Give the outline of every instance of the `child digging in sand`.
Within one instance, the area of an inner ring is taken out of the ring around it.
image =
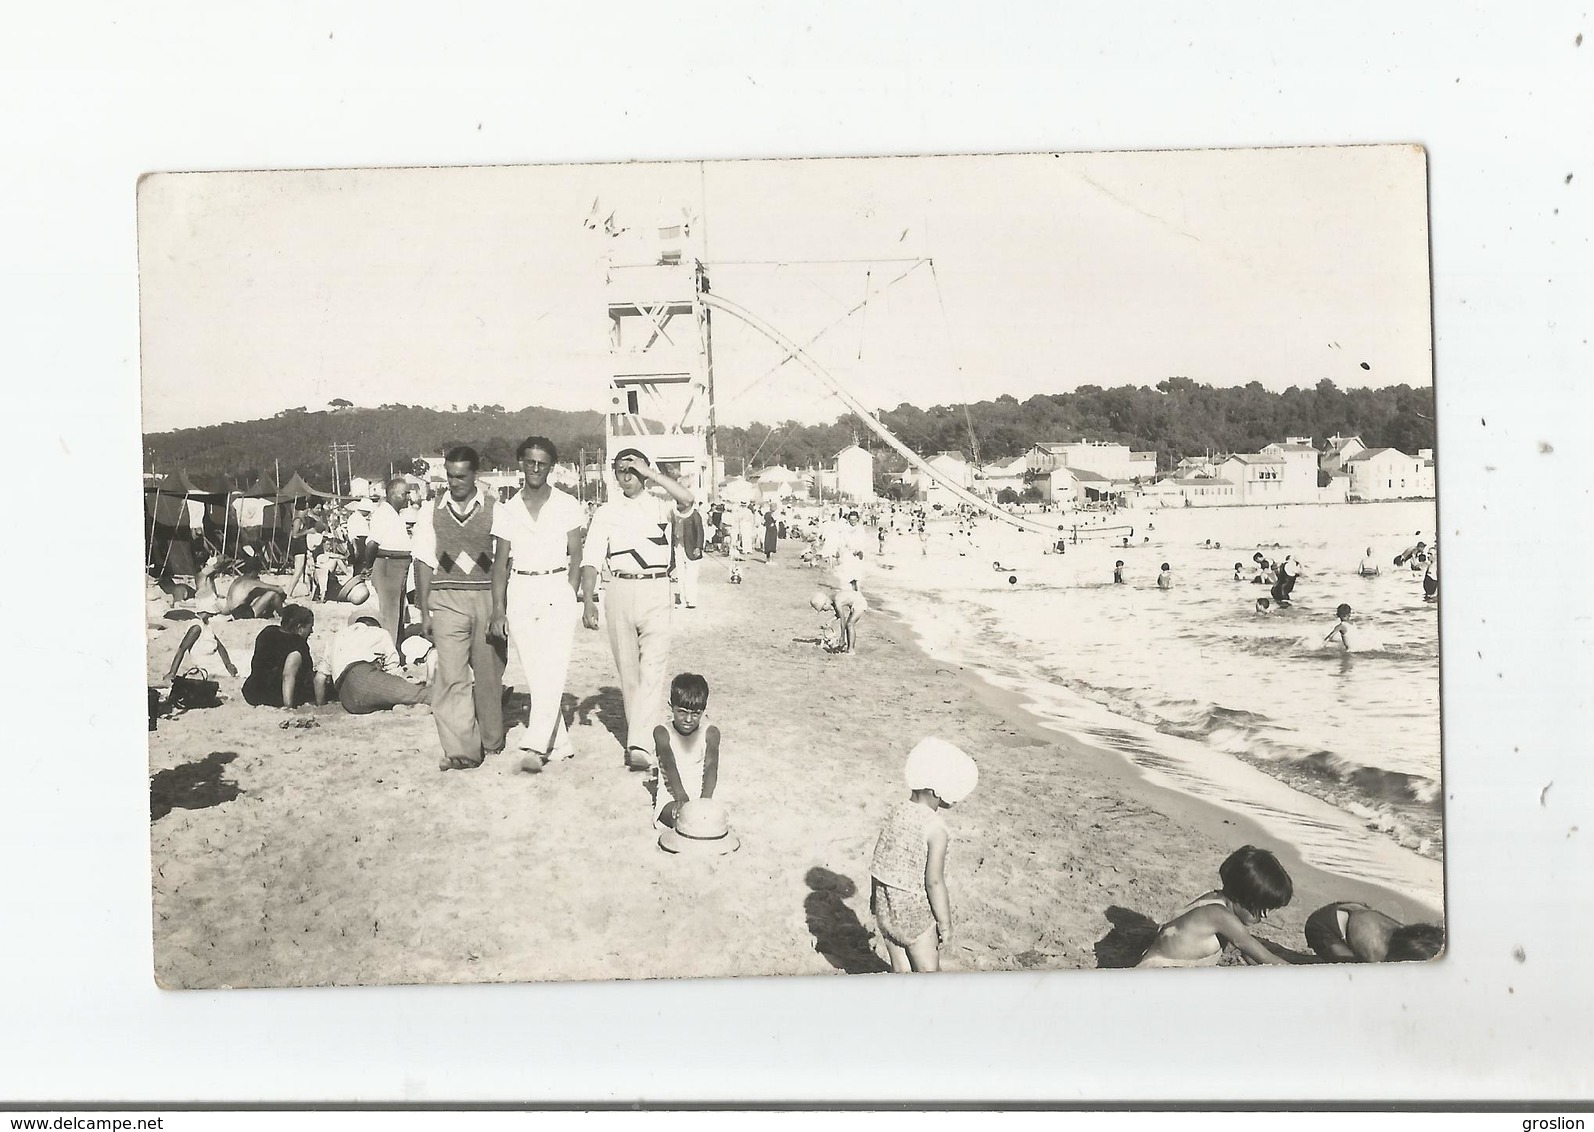
[[[1276,955],[1251,934],[1249,927],[1264,919],[1269,911],[1288,905],[1294,891],[1290,877],[1270,851],[1247,845],[1233,852],[1219,868],[1222,889],[1206,893],[1189,904],[1173,920],[1163,923],[1137,967],[1193,967],[1217,965],[1226,945],[1233,945],[1255,963],[1278,964],[1289,962]]]
[[[705,723],[704,714],[709,695],[706,679],[699,674],[681,673],[672,680],[670,691],[670,721],[654,728],[655,752],[659,773],[655,798],[654,817],[656,827],[673,827],[675,814],[681,804],[690,800],[713,797],[718,777],[720,733],[718,726]]]
[[[870,903],[894,973],[939,971],[939,948],[952,939],[952,918],[943,867],[950,834],[938,811],[960,802],[974,790],[978,777],[977,765],[963,750],[943,740],[929,736],[918,743],[908,757],[904,775],[911,797],[896,804],[879,836],[871,862],[872,890]]]
[[[809,599],[810,607],[817,612],[832,613],[836,616],[835,635],[825,632],[825,645],[830,652],[855,654],[857,646],[857,624],[870,607],[863,595],[849,586],[832,592],[824,589],[816,590]]]

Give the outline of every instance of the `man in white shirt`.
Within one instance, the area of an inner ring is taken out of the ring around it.
[[[405,585],[411,564],[411,537],[403,516],[409,492],[408,483],[400,476],[387,481],[385,499],[372,511],[361,573],[369,576],[378,600],[378,617],[396,646],[400,636],[405,605]]]
[[[519,744],[524,752],[521,769],[535,774],[550,760],[571,758],[573,751],[562,715],[562,702],[579,610],[580,567],[587,512],[576,499],[547,482],[558,451],[550,439],[538,436],[525,439],[516,451],[525,483],[521,491],[494,509],[492,536],[498,541],[492,576],[494,635],[507,635],[525,674],[530,705],[526,730]]]
[[[620,680],[627,726],[626,766],[637,771],[653,767],[653,728],[664,716],[671,612],[670,573],[672,515],[689,515],[696,499],[687,487],[655,470],[640,449],[626,448],[615,455],[614,474],[623,496],[604,503],[595,513],[587,533],[581,561],[583,625],[595,631],[600,623],[595,593],[600,570],[609,575],[603,604],[608,636]],[[674,506],[647,491],[648,484],[658,486],[674,500]]]
[[[329,688],[349,714],[364,714],[389,709],[397,705],[430,702],[431,688],[403,678],[396,648],[376,617],[369,614],[358,614],[351,622],[336,631],[316,662],[317,702],[323,702]]]

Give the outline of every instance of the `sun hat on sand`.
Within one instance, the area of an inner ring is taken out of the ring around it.
[[[710,798],[698,798],[682,802],[676,811],[674,827],[662,830],[658,842],[660,848],[673,853],[713,856],[727,854],[739,848],[739,839],[729,828],[725,809],[717,800]]]
[[[910,753],[905,768],[906,784],[910,790],[932,789],[940,799],[950,805],[962,801],[974,790],[978,779],[977,765],[969,755],[953,744],[935,737],[927,737],[919,742]]]

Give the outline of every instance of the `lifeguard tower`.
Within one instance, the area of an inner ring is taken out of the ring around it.
[[[636,447],[686,485],[701,500],[712,500],[719,477],[713,463],[714,408],[710,313],[702,298],[710,287],[693,218],[683,213],[675,223],[615,231],[612,217],[604,224],[612,238],[606,241],[606,290],[610,345],[604,477],[612,498],[618,493],[611,471],[616,452]]]

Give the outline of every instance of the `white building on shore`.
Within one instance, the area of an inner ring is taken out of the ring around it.
[[[871,453],[855,443],[839,451],[835,457],[835,489],[841,496],[859,502],[874,499],[874,459]]]
[[[1365,501],[1429,497],[1434,496],[1434,473],[1430,449],[1427,456],[1412,456],[1391,448],[1364,449],[1346,460],[1344,467],[1350,478],[1349,492],[1351,499]]]

